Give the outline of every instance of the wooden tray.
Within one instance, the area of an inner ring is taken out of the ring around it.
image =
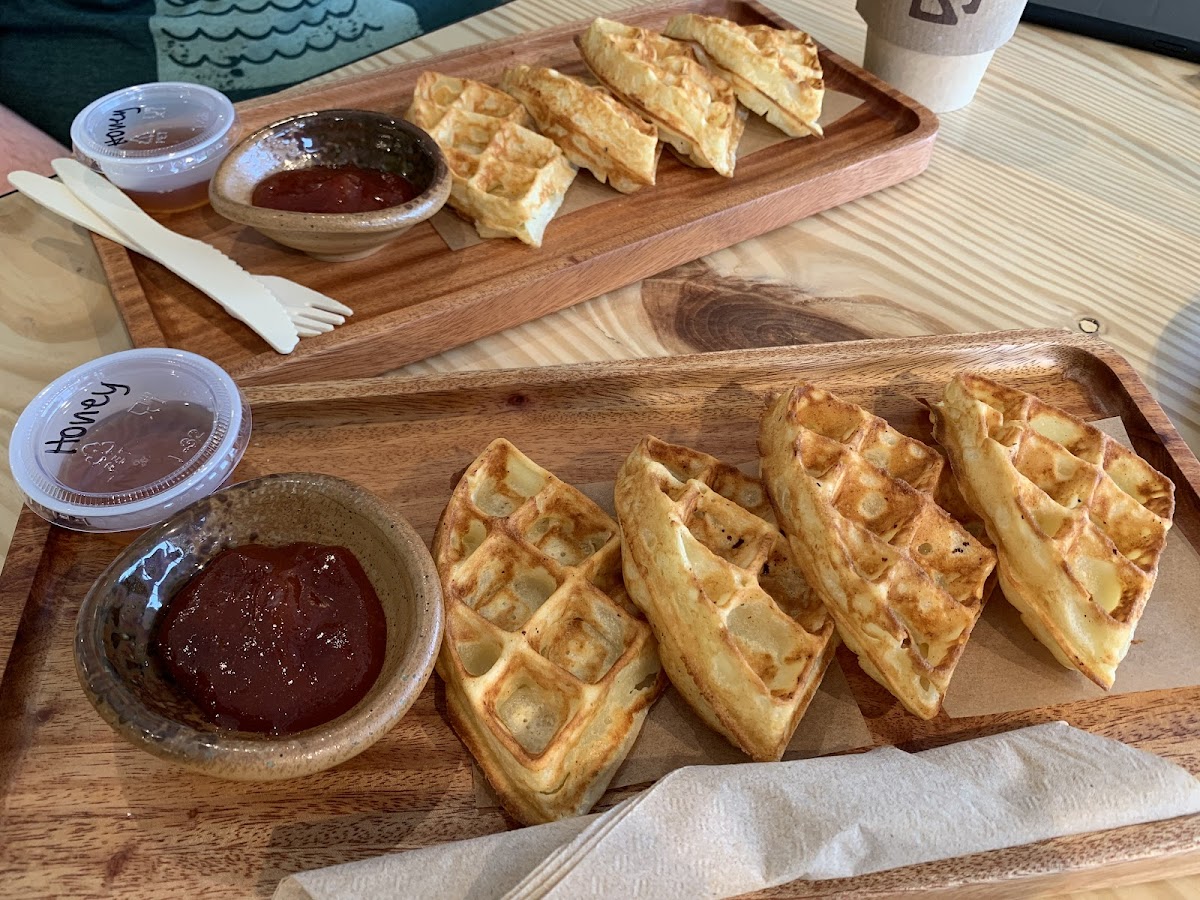
[[[0,893],[81,895],[110,890],[129,897],[266,894],[289,872],[493,832],[507,825],[497,811],[475,809],[469,758],[442,716],[443,690],[435,677],[411,712],[377,746],[334,770],[293,782],[258,785],[229,784],[185,773],[123,742],[95,714],[77,683],[73,662],[74,619],[82,595],[127,539],[54,530],[27,511],[22,515],[0,584],[0,652],[13,648],[0,685],[0,874]],[[1087,419],[1121,415],[1138,451],[1174,479],[1178,489],[1177,528],[1200,547],[1200,465],[1127,363],[1100,341],[1063,332],[1035,331],[861,342],[526,370],[253,388],[254,434],[238,478],[291,470],[330,472],[357,480],[400,509],[427,539],[454,483],[470,460],[494,437],[503,435],[570,482],[610,481],[627,451],[647,432],[737,461],[753,458],[759,412],[768,391],[812,379],[879,412],[905,432],[929,436],[918,398],[933,396],[956,370],[979,371],[1026,389]],[[891,871],[848,881],[794,884],[777,895],[886,892],[972,883],[981,894],[1084,885],[1114,877],[1101,864],[1121,864],[1123,873],[1173,874],[1200,863],[1200,815]],[[846,655],[841,660],[876,743],[917,749],[1057,718],[1147,748],[1200,773],[1200,687],[1136,694],[988,717],[924,722],[908,714]]]
[[[161,266],[101,238],[95,239],[112,289],[135,346],[171,346],[199,352],[226,368],[244,385],[377,374],[552,312],[912,177],[926,168],[938,127],[934,115],[835,53],[820,51],[828,88],[864,99],[863,104],[829,128],[825,137],[786,141],[739,159],[734,179],[686,167],[664,152],[656,187],[581,209],[553,220],[540,251],[511,240],[493,240],[452,252],[427,222],[365,261],[332,264],[315,261],[221,218],[208,207],[164,219],[171,228],[215,244],[255,273],[284,275],[352,305],[356,317],[326,336],[304,340],[288,357],[276,354],[259,338]],[[406,110],[417,75],[427,69],[494,82],[506,66],[522,63],[548,65],[576,74],[585,71],[573,41],[587,22],[577,22],[390,69],[309,92],[240,105],[239,113],[246,131],[311,108],[358,107],[399,114]],[[753,1],[693,0],[637,9],[618,18],[631,23],[661,28],[673,13],[696,10],[748,23],[789,24]]]

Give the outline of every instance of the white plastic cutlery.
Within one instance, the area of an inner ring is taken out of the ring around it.
[[[130,241],[110,226],[75,197],[66,186],[47,177],[31,172],[18,170],[8,174],[7,179],[18,191],[40,205],[78,225],[131,249],[135,249]]]
[[[10,183],[32,201],[78,225],[143,255],[150,255],[140,246],[115,230],[88,207],[64,184],[34,173],[25,171],[14,171],[7,176]],[[345,321],[345,317],[354,314],[351,308],[323,294],[285,278],[267,275],[251,275],[266,287],[284,307],[301,337],[309,337],[328,332]]]
[[[266,340],[278,353],[291,353],[298,340],[298,332],[283,306],[270,291],[232,260],[211,246],[176,233],[164,227],[143,211],[130,198],[104,178],[73,159],[55,159],[51,165],[72,193],[117,232],[138,246],[140,250],[206,293],[232,315],[242,321]]]
[[[329,325],[321,331],[330,331],[333,326],[345,323],[345,317],[353,315],[353,309],[317,291],[280,276],[268,275],[254,275],[253,277],[269,289],[288,310],[294,321],[299,325],[302,319],[315,323],[320,323]]]

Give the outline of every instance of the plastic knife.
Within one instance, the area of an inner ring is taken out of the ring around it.
[[[189,238],[167,229],[147,214],[122,191],[102,176],[75,160],[63,158],[52,161],[53,169],[77,198],[117,232],[143,248],[163,265],[210,296],[228,312],[259,334],[277,351],[284,354],[291,353],[298,341],[298,333],[282,304],[262,285],[230,258],[209,244]]]
[[[66,185],[32,172],[18,170],[9,173],[6,177],[15,188],[34,202],[72,222],[142,255],[153,258],[151,253],[110,226],[74,195]],[[251,274],[253,278],[267,288],[284,307],[302,339],[327,332],[344,323],[346,316],[354,314],[352,309],[318,292],[283,277]]]

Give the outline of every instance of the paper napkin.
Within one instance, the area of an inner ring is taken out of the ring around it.
[[[850,877],[912,864],[1200,812],[1200,783],[1182,768],[1147,752],[1054,722],[913,754],[889,747],[858,755],[777,763],[690,767],[677,770],[649,789],[603,813],[294,875],[279,884],[276,900],[335,900],[392,896],[453,898],[726,897],[794,881]]]

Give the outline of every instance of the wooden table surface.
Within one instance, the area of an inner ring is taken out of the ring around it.
[[[1025,327],[1058,327],[1099,333],[1134,364],[1194,451],[1200,452],[1200,397],[1197,393],[1200,326],[1200,75],[1194,65],[1040,28],[1021,26],[1012,42],[998,52],[971,107],[945,115],[931,165],[919,178],[572,308],[401,369],[399,375],[652,356],[728,348]],[[0,449],[25,403],[48,381],[85,360],[130,346],[90,241],[84,232],[12,193],[0,202]],[[633,0],[517,0],[509,5],[321,77],[322,81],[590,15],[617,12]],[[851,0],[764,0],[840,54],[861,61],[865,30]],[[1200,876],[1092,891],[1077,897],[1200,897]],[[4,454],[0,459],[0,554],[6,551],[20,506]],[[1142,867],[1113,881],[1154,877]]]

